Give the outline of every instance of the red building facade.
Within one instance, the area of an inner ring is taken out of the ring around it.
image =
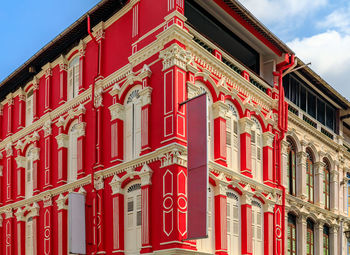
[[[253,16],[243,12],[239,3],[219,0],[197,5],[199,1],[169,0],[133,0],[123,2],[103,1],[90,11],[93,35],[87,35],[85,17],[80,19],[21,68],[22,77],[15,73],[2,83],[0,162],[1,167],[0,254],[10,255],[29,254],[68,254],[68,193],[77,192],[86,195],[86,254],[194,254],[198,252],[217,254],[283,254],[286,249],[285,234],[285,189],[282,184],[281,145],[287,126],[287,109],[281,84],[283,72],[294,65],[294,53],[270,33]],[[187,234],[187,205],[186,108],[178,104],[205,91],[208,96],[208,105],[210,191],[208,201],[209,238],[197,241],[185,241]],[[194,25],[196,19],[187,18],[185,7],[197,11],[205,10],[235,32],[239,46],[255,52],[256,69],[248,65],[250,55],[236,56],[229,53]],[[27,73],[30,65],[42,68],[34,73]]]

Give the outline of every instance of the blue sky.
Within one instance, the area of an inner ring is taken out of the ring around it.
[[[332,86],[338,90],[346,98],[350,99],[350,87],[348,75],[350,72],[350,0],[240,0],[242,4],[246,7],[274,33],[288,45],[304,63],[312,62],[310,67]]]
[[[37,0],[12,0],[10,1],[1,1],[0,14],[0,24],[2,24],[2,38],[0,41],[0,82],[8,76],[44,46],[62,32],[96,4],[100,0],[61,0],[57,1]]]
[[[305,63],[312,62],[311,68],[346,97],[350,99],[350,88],[347,76],[350,72],[350,0],[239,0],[245,6],[275,34],[290,46]],[[0,22],[3,28],[0,43],[0,82],[4,79],[50,41],[96,4],[100,0],[62,0],[58,1],[36,0],[11,0],[13,1],[2,1],[0,11]]]

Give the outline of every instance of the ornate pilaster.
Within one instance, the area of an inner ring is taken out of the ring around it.
[[[86,46],[82,39],[80,41],[78,46],[79,56],[79,94],[83,92],[85,90],[84,85],[84,80],[85,64],[85,50]]]
[[[60,133],[55,137],[57,142],[58,148],[58,163],[57,161],[58,169],[58,183],[66,183],[67,181],[67,150],[69,143],[69,136],[65,134],[61,133]]]
[[[35,76],[34,75],[33,82],[33,121],[35,121],[39,119],[38,111],[39,93],[39,79]]]
[[[124,196],[122,192],[121,183],[122,185],[121,179],[116,175],[115,174],[112,180],[109,185],[110,185],[112,189],[113,211],[113,253],[116,254],[120,255],[124,254],[124,237],[124,223]]]
[[[17,245],[17,254],[24,254],[25,252],[25,220],[24,211],[20,208],[14,213],[16,217],[16,227]]]
[[[49,111],[51,111],[51,88],[52,72],[51,63],[47,63],[42,69],[44,70],[45,74],[45,89],[44,106],[44,111],[45,113]]]
[[[124,142],[123,144],[124,130],[124,116],[125,112],[124,110],[124,106],[118,103],[115,103],[109,107],[110,112],[111,116],[111,160],[112,162],[121,161],[123,160],[123,150]],[[118,96],[114,94],[113,98],[117,97]]]
[[[306,245],[307,225],[306,216],[304,215],[300,215],[297,219],[297,234],[298,238],[297,253],[300,254],[306,254]]]
[[[263,140],[263,179],[264,183],[270,186],[274,186],[275,182],[275,178],[273,168],[274,170],[273,147],[274,137],[275,137],[273,133],[269,132],[264,132],[262,136]]]
[[[13,152],[13,147],[12,143],[8,143],[5,148],[6,152],[5,164],[6,164],[6,186],[6,200],[7,202],[11,202],[13,199],[13,194],[14,192],[12,187],[13,181],[13,160],[14,157]]]
[[[249,177],[252,177],[252,170],[251,149],[251,128],[254,122],[248,117],[244,117],[244,118],[239,119],[240,143],[240,155],[241,169],[241,173]]]
[[[215,254],[227,254],[227,217],[227,186],[228,184],[223,175],[218,177],[217,184],[214,189],[215,203],[215,240],[216,238],[215,245],[216,243],[215,250],[216,250]]]
[[[141,115],[141,155],[150,152],[151,149],[150,144],[150,139],[151,121],[149,121],[149,117],[151,114],[151,98],[152,88],[150,87],[145,87],[141,90],[140,94],[142,102]],[[149,79],[149,77],[148,76],[145,80]],[[149,82],[142,82],[146,84]],[[149,72],[147,70],[147,68],[145,72]]]
[[[52,215],[52,196],[48,195],[44,197],[43,202],[43,211],[44,223],[42,226],[43,235],[44,243],[44,255],[48,255],[52,254],[52,246],[53,241],[52,234],[52,220],[53,222]]]
[[[252,230],[252,194],[250,193],[243,193],[241,202],[241,250],[242,254],[252,254],[253,251],[252,242],[253,235]]]
[[[59,103],[60,105],[65,103],[67,100],[67,78],[68,64],[66,59],[62,54],[59,58],[59,77],[60,81],[59,94]]]
[[[323,187],[324,176],[324,172],[323,170],[325,166],[325,163],[323,162],[317,162],[314,164],[315,180],[315,204],[323,208],[325,204],[323,192],[324,192]]]
[[[297,197],[298,197],[304,200],[307,198],[306,187],[306,161],[307,155],[305,151],[299,151],[301,152],[297,152],[297,169],[296,174],[297,182],[296,180],[297,186]]]
[[[67,196],[60,194],[56,201],[58,214],[57,219],[58,220],[57,225],[57,237],[58,247],[57,254],[60,255],[66,255],[68,251],[67,240],[68,240],[67,235],[68,231],[67,226],[68,222],[67,221],[67,204],[66,206]]]
[[[150,204],[151,206],[151,190],[152,184],[151,179],[153,172],[151,168],[146,164],[145,164],[140,171],[139,175],[141,179],[141,209],[142,207],[141,213],[142,221],[141,232],[141,240],[142,246],[140,254],[141,253],[148,253],[152,252],[151,231],[150,232],[151,220],[151,213],[152,215]]]
[[[18,116],[18,126],[17,130],[20,130],[24,128],[26,119],[25,121],[26,116],[25,112],[26,106],[26,93],[22,90],[24,89],[20,89],[20,91],[18,97],[19,101],[18,102],[19,111]]]
[[[214,129],[214,161],[222,165],[227,166],[227,162],[226,161],[227,157],[226,144],[226,119],[225,117],[228,110],[228,105],[226,104],[222,101],[218,101],[212,105],[213,109]]]

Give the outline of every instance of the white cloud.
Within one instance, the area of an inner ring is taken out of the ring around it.
[[[308,14],[313,12],[317,9],[326,5],[328,0],[240,0],[241,3],[258,18],[267,23],[273,25],[277,23],[284,22],[291,22],[290,17],[304,17]]]
[[[288,43],[288,46],[295,51],[297,56],[305,62],[312,62],[311,68],[336,89],[350,100],[350,92],[349,79],[348,77],[350,73],[350,34],[341,33],[335,30],[329,30],[329,31],[309,37],[300,39],[298,38]]]
[[[337,9],[328,15],[326,16],[325,20],[321,21],[317,23],[318,27],[322,28],[331,29],[335,29],[345,33],[350,33],[350,2],[347,7]]]

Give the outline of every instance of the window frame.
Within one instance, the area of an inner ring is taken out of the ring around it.
[[[237,172],[240,172],[240,147],[239,120],[239,116],[238,112],[236,108],[231,102],[227,103],[229,110],[226,117],[226,138],[227,158],[226,158],[229,169],[230,168]],[[233,162],[235,159],[235,163]]]
[[[26,94],[26,101],[25,108],[26,106],[25,115],[25,125],[28,126],[33,123],[34,119],[34,90],[32,87]],[[28,107],[30,103],[30,108],[28,108]],[[28,109],[30,109],[30,112],[28,112]]]
[[[307,227],[306,244],[306,255],[314,255],[315,253],[315,239],[314,224],[309,218],[307,221]],[[309,251],[307,250],[308,246],[310,247]],[[310,235],[310,239],[308,239],[308,235]]]
[[[79,94],[80,73],[80,57],[81,56],[77,55],[72,57],[68,64],[67,77],[67,101],[69,101],[77,97]],[[71,72],[72,73],[72,77],[70,77]]]
[[[296,255],[297,253],[297,233],[296,231],[297,227],[296,223],[296,219],[295,215],[289,214],[288,213],[288,217],[287,242],[287,254],[290,255]]]
[[[133,254],[136,252],[138,253],[142,247],[142,240],[141,242],[142,235],[141,231],[142,225],[142,191],[141,193],[142,188],[140,182],[131,182],[125,187],[124,192],[125,199],[124,200],[124,215],[125,243],[125,254]],[[138,236],[133,235],[136,242],[136,246],[134,241],[133,244],[128,243],[128,237],[129,231],[134,231]],[[130,214],[129,207],[129,198],[131,198],[133,203],[133,209]],[[133,222],[132,226],[130,227],[128,222],[129,220],[129,215],[131,215]],[[138,224],[138,212],[140,212],[140,216],[141,220],[140,224]],[[138,200],[140,204],[140,210],[138,210]],[[136,223],[136,225],[133,224]]]
[[[324,159],[325,166],[323,168],[323,184],[322,182],[324,202],[325,209],[330,210],[330,165],[327,159]]]
[[[29,198],[33,196],[34,182],[34,156],[33,154],[34,146],[29,146],[26,153],[26,159],[25,178],[25,198]],[[28,175],[30,175],[30,179],[28,182]]]
[[[288,187],[288,193],[294,196],[296,195],[296,148],[295,144],[293,140],[289,138],[287,138],[288,145],[287,152],[288,156],[287,157],[287,171]],[[292,178],[289,177],[293,176],[292,177]]]
[[[307,154],[306,159],[306,180],[307,198],[309,203],[314,203],[314,192],[315,194],[314,187],[315,189],[314,182],[315,181],[314,174],[314,158],[312,153],[310,152],[312,151],[307,150],[306,153]]]
[[[71,123],[68,133],[68,138],[67,161],[67,182],[70,183],[76,181],[78,178],[78,136],[77,125],[79,124],[77,120],[76,120]],[[75,156],[76,154],[75,159],[74,158],[74,154]],[[73,165],[75,165],[74,167],[73,169]]]

